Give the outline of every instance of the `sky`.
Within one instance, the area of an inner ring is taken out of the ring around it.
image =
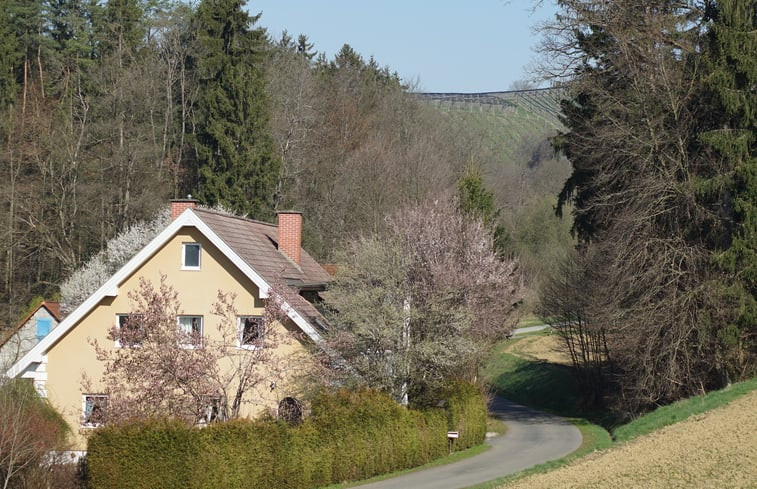
[[[265,27],[273,38],[279,38],[284,29],[295,38],[301,33],[307,35],[315,50],[326,54],[329,59],[346,43],[366,59],[373,56],[381,67],[385,66],[422,92],[451,92],[470,93],[508,90],[515,81],[531,78],[525,67],[536,58],[533,50],[540,37],[531,30],[540,21],[553,18],[556,8],[551,0],[546,0],[534,13],[532,0],[251,0],[247,5],[251,14],[263,13],[256,26]]]

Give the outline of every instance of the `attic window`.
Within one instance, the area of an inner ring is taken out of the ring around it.
[[[36,337],[38,342],[42,340],[49,333],[51,329],[52,322],[51,318],[36,318]]]
[[[199,270],[201,262],[201,245],[198,243],[182,243],[182,270]]]

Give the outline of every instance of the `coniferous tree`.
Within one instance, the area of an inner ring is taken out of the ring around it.
[[[711,28],[695,6],[682,7],[679,1],[663,1],[650,4],[626,0],[606,3],[589,0],[562,0],[567,13],[561,20],[574,23],[562,32],[570,32],[565,52],[580,53],[573,65],[572,98],[562,104],[566,131],[556,139],[575,169],[560,194],[558,205],[573,204],[574,231],[581,242],[582,266],[592,273],[576,274],[586,278],[573,304],[575,310],[551,312],[587,321],[589,327],[606,327],[605,365],[599,370],[617,383],[624,409],[638,410],[721,386],[728,368],[722,352],[729,350],[720,337],[720,323],[730,306],[715,298],[712,261],[714,246],[728,226],[723,221],[725,206],[698,198],[697,189],[704,177],[722,178],[721,165],[702,152],[699,133],[712,122],[709,107],[703,107],[699,94],[704,71],[700,63],[700,34]]]
[[[197,67],[200,97],[197,104],[195,122],[195,147],[197,159],[199,187],[196,195],[205,203],[210,205],[221,204],[238,212],[259,218],[267,217],[272,208],[280,164],[275,155],[273,140],[268,127],[268,104],[264,90],[265,82],[263,74],[264,49],[267,42],[264,30],[251,28],[260,15],[252,17],[243,10],[244,2],[237,0],[206,0],[200,3],[196,17],[196,32],[199,48]]]
[[[102,51],[115,53],[122,64],[126,59],[134,55],[137,49],[144,41],[146,26],[144,15],[144,2],[140,0],[109,0],[104,6],[100,20],[97,27],[100,32]]]
[[[704,42],[705,96],[710,102],[707,113],[711,130],[704,133],[701,139],[713,150],[705,153],[710,158],[702,163],[709,171],[704,175],[700,197],[714,205],[716,213],[725,221],[721,232],[714,244],[716,262],[724,274],[717,289],[718,295],[724,306],[724,313],[714,314],[716,335],[724,347],[718,349],[718,359],[727,382],[734,375],[742,375],[754,350],[757,320],[757,96],[754,89],[757,84],[757,38],[753,35],[757,27],[757,1],[713,0],[706,4],[706,14],[711,23]]]
[[[19,55],[15,29],[13,28],[10,7],[13,2],[10,0],[2,0],[0,3],[0,109],[13,102],[15,99],[17,89],[16,76],[16,65]]]
[[[495,208],[494,193],[484,185],[483,177],[480,167],[469,160],[464,173],[457,183],[460,209],[468,217],[481,220],[487,226],[492,227],[494,234],[494,251],[501,255],[505,253],[508,239],[506,228],[497,222],[499,218],[499,209]]]

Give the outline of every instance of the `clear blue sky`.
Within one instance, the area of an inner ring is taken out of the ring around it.
[[[262,16],[257,26],[265,27],[275,39],[285,30],[295,37],[301,33],[306,34],[318,52],[323,52],[330,58],[346,43],[367,59],[372,55],[381,66],[388,66],[407,82],[417,81],[419,92],[481,92],[507,90],[512,82],[530,77],[523,68],[535,57],[533,50],[539,37],[530,30],[540,21],[553,16],[556,8],[550,0],[534,12],[532,0],[288,0],[249,0],[248,8],[253,15],[262,11]]]

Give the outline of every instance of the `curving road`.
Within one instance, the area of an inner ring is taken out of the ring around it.
[[[534,410],[497,397],[491,407],[492,415],[499,417],[508,425],[506,435],[491,438],[487,442],[492,448],[477,456],[447,465],[432,468],[361,486],[361,489],[458,489],[488,481],[528,468],[541,463],[563,457],[577,449],[582,441],[580,431],[574,426],[561,418]]]

